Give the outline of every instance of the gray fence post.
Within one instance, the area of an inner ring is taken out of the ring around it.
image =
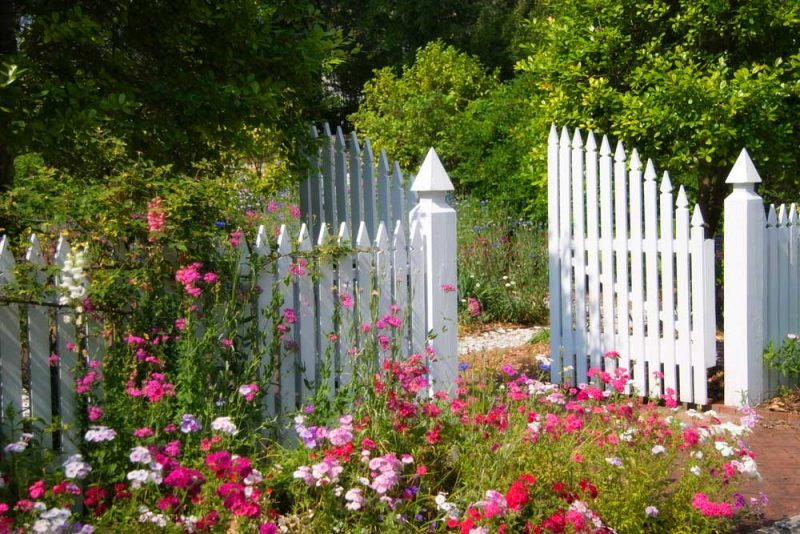
[[[426,256],[425,262],[426,284],[426,314],[428,331],[434,336],[429,345],[433,351],[429,364],[433,390],[454,391],[458,369],[457,340],[457,313],[456,222],[456,211],[446,203],[446,193],[455,189],[435,151],[431,147],[410,189],[419,194],[416,216],[424,235]]]

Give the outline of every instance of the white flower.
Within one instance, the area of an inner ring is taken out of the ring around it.
[[[703,459],[704,455],[703,452],[698,450],[691,453],[691,456],[696,459],[700,460]]]
[[[661,445],[656,445],[651,449],[651,453],[655,455],[662,454],[666,451],[665,447]]]
[[[93,442],[111,441],[116,438],[116,433],[113,429],[103,426],[92,426],[86,433],[84,437],[86,441]]]
[[[735,451],[730,445],[723,441],[715,441],[715,447],[720,453],[724,457],[728,457],[733,455]]]
[[[148,464],[152,461],[152,458],[149,451],[146,447],[140,446],[132,448],[129,457],[131,462],[135,463]]]
[[[693,475],[698,476],[699,476],[701,472],[701,468],[699,466],[695,465],[690,468],[690,471]]]
[[[72,479],[84,479],[92,469],[88,463],[84,462],[80,454],[76,454],[69,457],[63,464],[66,477]]]
[[[239,432],[236,426],[231,420],[231,418],[226,416],[227,417],[218,417],[211,423],[211,427],[213,430],[233,435],[235,435]]]
[[[19,441],[7,444],[4,449],[6,453],[19,453],[24,451],[28,447],[28,443],[25,441]]]
[[[735,460],[730,463],[737,468],[739,472],[748,476],[752,478],[761,479],[761,476],[757,469],[757,466],[754,460],[748,456],[743,456],[740,461]]]
[[[49,521],[43,519],[39,519],[34,522],[32,528],[32,532],[39,534],[39,533],[44,534],[50,533],[54,530]]]

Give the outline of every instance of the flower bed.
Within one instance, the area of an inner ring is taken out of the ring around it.
[[[96,427],[87,431],[92,464],[79,454],[66,459],[59,470],[16,483],[23,494],[0,505],[3,530],[64,531],[116,531],[133,528],[138,531],[383,532],[657,532],[670,531],[701,532],[728,529],[738,515],[758,510],[759,503],[746,502],[735,490],[742,477],[758,476],[752,456],[740,439],[756,421],[748,411],[739,425],[721,423],[712,416],[690,412],[690,425],[656,407],[618,394],[627,380],[623,371],[616,381],[597,372],[598,384],[566,389],[526,377],[507,366],[503,383],[484,383],[466,368],[454,391],[427,397],[426,371],[420,355],[404,361],[389,361],[349,400],[349,410],[336,414],[333,405],[306,406],[292,421],[297,447],[243,437],[232,417],[201,421],[188,413],[166,426],[135,429]],[[103,461],[112,461],[120,433],[133,434],[136,445],[124,452],[126,476],[118,481],[93,477]],[[5,447],[12,466],[18,468],[42,452],[29,434]],[[82,502],[87,513],[78,514]]]

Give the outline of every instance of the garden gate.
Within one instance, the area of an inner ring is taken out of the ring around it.
[[[565,127],[559,136],[554,125],[550,131],[548,149],[548,235],[552,376],[553,382],[589,383],[588,368],[611,370],[618,367],[628,369],[638,394],[662,396],[669,387],[682,402],[707,403],[706,369],[716,364],[714,300],[714,243],[704,237],[703,218],[696,205],[690,218],[689,201],[682,186],[675,200],[669,176],[665,171],[659,187],[653,162],[648,160],[642,177],[642,164],[635,148],[629,158],[620,142],[613,155],[607,137],[603,136],[599,151],[593,133],[589,132],[585,145],[578,129],[571,140]]]

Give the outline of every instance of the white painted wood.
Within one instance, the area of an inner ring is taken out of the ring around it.
[[[77,450],[79,439],[77,431],[77,413],[78,407],[75,389],[78,369],[78,354],[77,339],[72,312],[64,308],[59,308],[57,314],[57,337],[56,341],[57,353],[60,357],[59,368],[59,380],[60,416],[62,423],[67,426],[67,430],[61,433],[62,444],[62,450],[67,453],[71,453]],[[62,268],[71,251],[70,245],[62,235],[58,241],[55,258],[56,265]],[[56,278],[56,287],[60,289],[63,285],[60,273]],[[68,346],[73,348],[68,350]]]
[[[446,193],[453,190],[453,184],[435,152],[431,147],[417,174],[411,189],[419,194],[419,220],[426,243],[425,247],[426,253],[425,266],[426,274],[427,320],[428,326],[435,336],[430,342],[434,355],[428,359],[431,378],[431,390],[442,390],[453,393],[458,372],[457,339],[457,318],[456,211],[447,204]]]
[[[781,204],[778,210],[777,233],[778,271],[778,278],[772,283],[777,282],[779,287],[777,307],[778,309],[778,322],[777,326],[778,336],[778,340],[776,340],[776,346],[782,346],[789,331],[789,229],[785,203]],[[778,385],[784,387],[788,385],[787,376],[782,373],[777,373]]]
[[[377,223],[382,222],[387,225],[390,224],[390,183],[388,159],[385,150],[381,149],[378,162],[378,191],[379,215]]]
[[[656,174],[652,161],[648,160],[646,165],[644,179],[644,227],[645,235],[644,240],[645,268],[645,303],[646,335],[645,339],[647,370],[647,392],[642,391],[649,396],[653,394],[660,394],[660,381],[655,379],[654,371],[660,371],[660,337],[661,339],[658,272],[657,225],[657,193]]]
[[[683,186],[680,186],[676,204],[676,231],[675,240],[677,303],[677,339],[675,357],[675,361],[678,366],[678,388],[680,402],[692,402],[692,367],[691,308],[691,294],[690,281],[691,265],[689,261],[690,248],[690,218],[688,206],[688,200]]]
[[[559,238],[560,270],[561,352],[552,354],[551,379],[554,383],[563,383],[568,381],[575,385],[574,370],[574,364],[572,318],[572,292],[571,207],[570,169],[571,157],[570,141],[568,131],[563,127],[559,143]],[[572,371],[564,371],[571,367]]]
[[[337,327],[339,335],[338,372],[338,387],[344,387],[352,381],[353,367],[352,363],[358,352],[357,338],[355,333],[359,323],[356,302],[358,297],[355,281],[354,265],[355,255],[348,252],[337,259],[337,272],[338,278],[337,293],[339,309],[339,321]],[[337,239],[339,246],[350,246],[350,235],[346,223],[341,223]],[[348,308],[342,304],[344,300],[349,300],[351,304]]]
[[[600,223],[601,233],[600,237],[601,255],[601,287],[602,291],[601,310],[601,318],[603,322],[603,352],[618,351],[616,335],[615,307],[614,262],[614,237],[613,233],[614,215],[612,172],[613,165],[608,137],[604,136],[601,143],[600,152],[599,176],[600,198]],[[608,359],[603,363],[609,368],[614,368],[613,360]]]
[[[726,181],[733,186],[733,192],[725,199],[724,210],[725,214],[737,214],[733,217],[724,217],[724,245],[725,257],[724,280],[724,301],[725,405],[740,406],[743,400],[755,405],[762,400],[764,388],[763,357],[764,339],[764,286],[765,264],[763,251],[765,247],[765,226],[763,200],[754,192],[754,183],[760,183],[761,179],[747,152],[743,149]],[[697,315],[693,315],[695,326],[699,326]]]
[[[788,277],[788,300],[789,304],[788,319],[788,333],[800,334],[800,294],[797,287],[800,283],[800,267],[798,254],[800,251],[800,232],[798,228],[797,205],[793,202],[790,206],[787,219],[788,229],[789,254]]]
[[[272,344],[273,336],[273,321],[272,310],[273,288],[275,284],[275,263],[267,260],[271,254],[271,249],[267,232],[264,226],[260,225],[257,231],[255,245],[253,253],[263,259],[265,263],[256,275],[258,286],[261,290],[256,301],[257,320],[260,336],[259,352],[262,356],[260,371],[262,382],[266,387],[262,405],[268,417],[277,416],[276,405],[276,398],[279,392],[279,362],[273,360]]]
[[[373,326],[373,300],[372,295],[374,287],[373,274],[373,251],[370,237],[367,232],[365,225],[360,225],[356,245],[358,250],[357,257],[356,282],[356,301],[358,309],[359,325]],[[363,335],[360,326],[358,332],[359,347],[365,350],[367,342],[372,340],[375,336]]]
[[[629,372],[637,391],[640,395],[644,395],[647,383],[646,368],[644,292],[643,248],[642,210],[642,184],[641,161],[635,148],[631,152],[629,181],[630,191],[630,230],[631,306],[632,328],[629,350],[633,368]]]
[[[311,151],[309,176],[310,214],[306,221],[313,230],[313,235],[317,235],[324,220],[322,212],[322,207],[321,172],[320,168],[321,162],[321,154],[325,149],[321,145],[316,126],[312,126],[311,131],[312,143],[314,143]]]
[[[376,318],[380,319],[389,313],[392,300],[392,272],[390,263],[391,255],[386,227],[381,223],[378,227],[378,231],[374,245],[374,254],[375,286],[377,293],[377,311]],[[385,335],[391,339],[393,336],[392,328],[387,325],[382,331],[376,332],[379,335]],[[390,356],[391,352],[383,351],[379,345],[378,349],[381,363],[386,358]]]
[[[674,220],[672,186],[668,172],[664,172],[660,189],[660,220],[661,312],[662,325],[661,360],[664,376],[664,387],[677,391],[677,373],[675,351],[675,291],[674,268],[674,231],[673,224]]]
[[[705,299],[705,291],[703,286],[707,279],[704,230],[704,222],[699,208],[696,204],[691,221],[691,239],[692,287],[693,328],[692,337],[693,346],[691,354],[692,360],[693,388],[693,401],[700,404],[705,404],[705,393],[707,384],[705,358],[706,332],[705,333],[706,323],[705,314],[713,312],[713,308],[709,309],[708,304]]]
[[[409,263],[409,272],[411,303],[410,309],[411,331],[411,346],[410,353],[415,354],[424,354],[427,332],[427,320],[425,286],[425,241],[422,235],[420,223],[416,220],[411,223],[410,232]]]
[[[766,289],[767,293],[765,327],[766,343],[773,342],[777,347],[781,342],[779,331],[779,298],[780,288],[777,282],[779,271],[778,237],[777,218],[775,205],[771,203],[767,217],[766,240],[767,250],[766,254],[767,270]],[[776,391],[777,385],[777,372],[770,366],[768,372],[768,392],[771,397]]]
[[[394,160],[391,187],[392,220],[384,226],[387,228],[393,228],[395,223],[404,219],[403,197],[405,196],[405,192],[403,188],[403,176],[398,162]]]
[[[629,282],[628,239],[628,209],[626,163],[626,154],[622,142],[618,142],[614,157],[614,167],[615,237],[614,247],[616,254],[616,291],[617,295],[615,313],[617,320],[617,343],[615,349],[620,355],[618,365],[627,370],[631,371],[631,363],[629,347],[630,343],[630,330],[629,301],[630,297]]]
[[[410,315],[408,310],[409,296],[408,269],[408,250],[402,222],[397,220],[393,234],[391,252],[393,256],[392,263],[392,301],[398,310],[397,314],[402,320],[401,326],[396,336],[401,357],[410,354],[410,334],[409,323]]]
[[[52,407],[51,368],[49,362],[50,353],[49,336],[49,317],[48,308],[44,306],[31,305],[27,306],[27,338],[30,366],[30,392],[31,414],[35,417],[40,418],[46,426],[51,423],[53,418]],[[42,254],[38,238],[35,234],[30,236],[30,244],[26,252],[26,260],[31,264],[33,271],[33,276],[37,284],[44,288],[48,278],[45,272],[46,263]],[[43,434],[44,441],[43,445],[48,448],[52,447],[52,433]]]
[[[349,177],[349,190],[351,205],[349,220],[352,226],[353,232],[359,227],[362,220],[364,220],[362,209],[362,202],[361,198],[362,194],[361,153],[357,137],[354,131],[351,136],[349,156],[350,154]],[[355,234],[351,236],[355,240],[357,236]]]
[[[295,264],[300,265],[300,259],[306,260],[305,274],[298,274],[294,276],[294,282],[298,288],[299,302],[296,303],[297,328],[295,330],[297,334],[296,341],[299,351],[301,370],[301,404],[312,398],[317,385],[317,366],[316,349],[317,319],[314,294],[314,285],[311,274],[312,265],[310,259],[312,248],[307,226],[302,224],[297,242],[298,246]]]
[[[280,391],[279,396],[281,413],[287,413],[297,408],[297,390],[296,385],[297,367],[296,363],[297,355],[297,348],[295,344],[295,335],[297,324],[290,324],[285,319],[288,310],[292,310],[296,317],[297,311],[294,300],[293,282],[289,270],[292,261],[291,252],[291,240],[286,225],[281,225],[278,237],[277,247],[278,257],[277,261],[275,290],[281,292],[283,296],[281,309],[281,324],[288,329],[284,334],[280,346]]]
[[[0,419],[7,423],[5,411],[10,404],[15,415],[15,423],[18,423],[22,416],[22,366],[19,318],[19,305],[11,303],[0,306],[0,371],[2,375],[2,413]],[[10,239],[4,235],[0,241],[0,292],[3,285],[12,284],[16,281],[15,273],[16,263],[10,249]]]
[[[561,279],[560,256],[559,167],[559,143],[557,131],[555,125],[551,125],[548,141],[548,260],[549,294],[550,340],[550,353],[554,363],[551,367],[551,376],[555,381],[560,380],[560,372],[552,370],[560,367],[561,337]],[[416,310],[416,306],[412,306],[412,310]],[[591,233],[591,218],[589,228]]]
[[[365,142],[363,161],[363,167],[362,171],[364,194],[364,217],[369,235],[374,235],[376,230],[376,209],[377,201],[374,184],[375,179],[374,170],[374,157],[370,141],[368,138]]]
[[[341,127],[337,125],[334,144],[335,153],[336,205],[336,218],[337,222],[350,221],[347,208],[347,198],[350,193],[348,185],[347,172],[347,160],[344,136]]]
[[[324,213],[324,221],[331,227],[336,227],[336,211],[334,182],[335,180],[335,163],[334,150],[332,146],[333,137],[330,130],[329,126],[326,122],[323,126],[323,139],[321,148],[322,156],[323,192],[322,202]]]
[[[586,181],[587,239],[585,245],[587,252],[588,262],[586,272],[588,279],[588,291],[589,322],[588,349],[590,356],[591,368],[602,368],[603,362],[603,356],[602,329],[600,311],[601,294],[600,289],[600,273],[599,252],[600,248],[599,231],[599,217],[598,212],[599,204],[598,181],[598,159],[596,141],[593,133],[589,132],[586,145]]]
[[[584,150],[580,131],[576,128],[573,136],[572,143],[571,175],[574,230],[574,270],[575,292],[575,324],[574,343],[577,383],[588,382],[587,372],[588,368],[588,354],[586,326],[587,322],[586,305],[586,270],[585,247],[585,217],[584,194]]]
[[[319,350],[319,356],[322,368],[326,369],[328,381],[326,385],[329,393],[329,398],[332,399],[336,389],[337,370],[339,366],[337,348],[338,335],[334,323],[334,317],[336,310],[336,280],[333,255],[320,255],[318,262],[319,278],[318,284],[319,290],[319,326],[316,333]],[[316,243],[318,249],[323,249],[328,245],[330,238],[327,225],[322,225]]]

